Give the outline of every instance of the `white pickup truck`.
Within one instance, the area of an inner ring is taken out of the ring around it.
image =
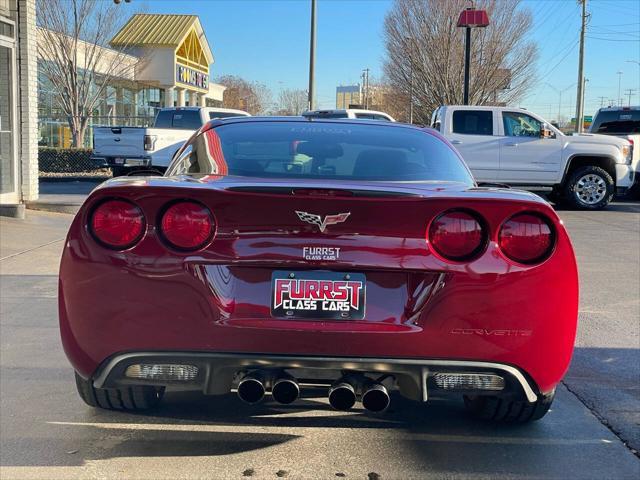
[[[246,111],[209,107],[172,107],[160,109],[156,117],[153,127],[98,127],[93,130],[93,153],[91,158],[95,163],[112,169],[115,177],[140,168],[153,170],[164,171],[175,153],[192,134],[210,120],[214,119],[244,116],[251,116]]]
[[[589,129],[590,133],[616,136],[629,141],[634,146],[633,153],[632,164],[635,168],[635,180],[633,197],[640,197],[640,106],[629,106],[625,107],[619,106],[617,107],[605,107],[598,110]]]
[[[615,193],[623,193],[633,185],[637,166],[632,164],[633,156],[633,145],[627,140],[611,136],[588,134],[567,136],[537,115],[524,109],[507,107],[441,106],[432,115],[431,127],[440,131],[459,151],[479,183],[493,183],[506,184],[533,191],[549,192],[554,200],[564,201],[577,208],[593,210],[603,208],[611,201]]]

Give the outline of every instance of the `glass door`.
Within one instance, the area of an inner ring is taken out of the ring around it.
[[[17,184],[18,176],[16,130],[16,107],[15,103],[16,87],[15,64],[15,50],[12,44],[0,38],[0,203],[17,203],[19,199]]]

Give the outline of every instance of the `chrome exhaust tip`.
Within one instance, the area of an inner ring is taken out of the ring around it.
[[[345,381],[339,381],[329,389],[328,397],[330,405],[337,410],[346,411],[353,407],[356,401],[356,393],[353,386]]]
[[[389,407],[390,401],[390,397],[385,386],[379,383],[374,383],[369,385],[362,395],[362,403],[364,408],[369,411],[375,413],[380,413],[385,411]]]
[[[285,377],[279,378],[274,382],[272,389],[272,396],[275,401],[281,404],[289,404],[295,401],[299,396],[300,392],[300,388],[296,380],[291,377]]]
[[[264,398],[265,392],[265,388],[261,379],[251,375],[247,375],[238,383],[237,392],[238,397],[243,401],[249,404],[255,404],[259,402]]]

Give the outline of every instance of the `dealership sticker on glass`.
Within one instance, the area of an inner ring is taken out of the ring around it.
[[[275,271],[272,275],[271,313],[273,317],[284,318],[304,318],[325,320],[330,319],[363,319],[365,314],[366,290],[366,278],[364,274],[358,273],[344,273],[321,271]]]

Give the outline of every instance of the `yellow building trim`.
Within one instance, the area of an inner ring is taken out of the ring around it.
[[[206,56],[194,27],[192,27],[176,50],[176,57],[179,62],[185,65],[203,72],[204,73],[209,73],[209,65]]]

